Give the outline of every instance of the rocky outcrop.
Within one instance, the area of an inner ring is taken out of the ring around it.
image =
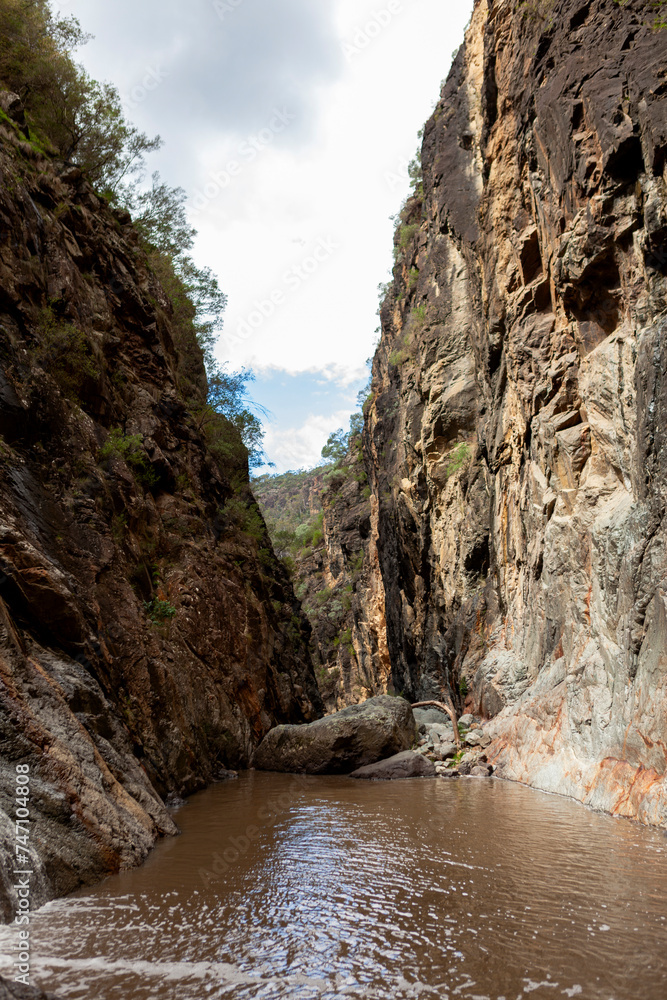
[[[423,135],[423,187],[405,204],[397,231],[395,278],[382,306],[382,337],[373,368],[373,394],[365,429],[366,463],[379,509],[378,548],[386,592],[387,629],[395,686],[413,700],[449,696],[487,718],[495,742],[487,752],[504,775],[651,823],[667,825],[667,682],[665,466],[667,302],[667,92],[664,85],[667,32],[654,30],[650,6],[639,0],[557,0],[523,4],[508,0],[478,0],[465,40]]]
[[[16,909],[11,874],[16,843],[14,825],[17,764],[30,766],[30,859],[33,906],[109,872],[140,862],[159,835],[176,831],[163,798],[193,792],[234,766],[247,763],[255,746],[274,724],[314,719],[322,709],[307,650],[307,633],[285,570],[276,558],[249,489],[247,469],[231,426],[215,423],[224,440],[213,442],[201,413],[207,388],[200,350],[172,308],[126,212],[111,212],[77,169],[45,158],[5,116],[0,123],[0,869],[0,917],[10,919]]]
[[[57,1000],[57,997],[50,993],[45,993],[39,989],[13,982],[0,978],[0,1000]]]
[[[350,777],[357,779],[378,780],[396,780],[417,777],[435,777],[436,773],[435,765],[423,755],[407,750],[375,763],[361,767],[351,773]]]
[[[306,725],[281,725],[270,731],[255,752],[252,765],[261,770],[294,773],[323,774],[348,773],[364,765],[371,764],[410,748],[415,740],[416,726],[410,705],[404,699],[383,695],[369,699],[360,705],[354,705]]]
[[[310,649],[318,683],[326,708],[330,712],[386,692],[391,686],[391,668],[387,644],[383,586],[377,551],[377,500],[371,496],[362,462],[357,438],[353,440],[346,458],[334,468],[317,469],[309,473],[292,473],[253,481],[253,488],[277,547],[283,543],[286,532],[292,531],[296,543],[284,551],[291,561],[295,589],[311,627]]]

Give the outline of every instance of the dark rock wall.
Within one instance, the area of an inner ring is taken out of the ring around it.
[[[183,399],[180,373],[183,363],[170,304],[148,263],[127,215],[111,212],[76,170],[45,160],[5,119],[0,125],[0,851],[0,916],[10,919],[14,909],[10,874],[15,843],[12,799],[17,761],[31,765],[33,906],[106,873],[141,861],[159,834],[176,831],[162,799],[170,793],[187,794],[215,779],[225,768],[244,764],[271,725],[315,719],[322,709],[307,648],[307,631],[285,570],[275,557],[248,486],[247,469],[216,462]],[[202,394],[205,381],[200,355],[189,372]]]
[[[395,686],[414,700],[450,694],[460,705],[494,718],[495,758],[507,776],[577,797],[596,806],[658,824],[667,823],[667,689],[665,471],[667,290],[666,101],[667,31],[654,31],[652,7],[636,0],[620,7],[611,0],[557,0],[523,4],[478,0],[466,38],[423,136],[424,184],[401,213],[394,280],[382,308],[382,339],[374,362],[373,397],[365,428],[366,461],[379,510],[378,547],[386,595],[387,629]]]

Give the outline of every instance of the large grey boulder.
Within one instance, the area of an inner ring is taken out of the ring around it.
[[[430,707],[426,708],[418,708],[414,709],[414,714],[417,725],[420,726],[423,724],[430,728],[431,724],[442,724],[451,727],[451,719],[447,713],[435,707]]]
[[[411,706],[406,700],[382,694],[359,705],[351,706],[307,725],[281,725],[270,731],[257,749],[252,764],[260,770],[316,774],[335,774],[348,773],[364,765],[371,764],[410,748],[414,742],[416,728]]]
[[[351,777],[358,779],[392,780],[419,777],[436,777],[436,766],[421,754],[408,750],[376,763],[364,766],[352,772]]]

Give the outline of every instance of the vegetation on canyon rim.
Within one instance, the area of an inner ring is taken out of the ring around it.
[[[74,60],[73,53],[89,39],[75,18],[54,14],[47,0],[0,0],[0,82],[3,88],[18,95],[24,109],[21,137],[38,151],[79,166],[98,191],[112,206],[129,211],[149,264],[169,298],[175,320],[181,392],[211,450],[222,463],[243,464],[247,455],[251,468],[263,464],[262,426],[247,392],[254,375],[248,370],[231,373],[214,358],[215,339],[221,328],[227,299],[210,269],[198,267],[189,254],[196,232],[187,222],[184,190],[167,186],[156,173],[148,190],[143,185],[146,155],[161,146],[160,136],[150,138],[125,119],[119,93],[112,84],[95,82]],[[53,372],[63,391],[74,400],[79,399],[86,383],[98,377],[93,349],[86,332],[59,319],[57,302],[45,305],[41,344],[36,361]],[[203,395],[198,380],[202,357],[206,368],[208,385]],[[134,468],[141,470],[137,448],[124,456],[134,457]],[[108,449],[118,451],[116,438]]]

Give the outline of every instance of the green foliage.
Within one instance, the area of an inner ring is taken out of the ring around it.
[[[93,387],[101,375],[90,342],[82,330],[70,323],[57,320],[51,308],[42,310],[39,325],[39,344],[34,353],[35,361],[53,376],[65,395],[78,403],[85,389]]]
[[[154,597],[149,601],[144,601],[143,606],[146,613],[153,624],[158,625],[163,623],[167,620],[172,619],[176,614],[176,608],[167,601]]]
[[[124,179],[141,169],[144,155],[160,147],[160,137],[150,139],[125,120],[119,94],[113,86],[92,80],[72,58],[73,51],[88,40],[75,17],[63,18],[52,11],[47,0],[0,0],[0,81],[3,87],[18,94],[24,105],[31,139],[41,138],[43,145],[52,147],[62,159],[76,163],[84,169],[93,183],[100,189],[116,191]]]
[[[653,30],[667,29],[667,0],[648,0],[647,7],[655,12],[655,18],[653,24]],[[618,6],[626,6],[630,0],[613,0]]]
[[[322,457],[325,461],[333,464],[337,464],[343,460],[347,453],[347,448],[348,436],[342,427],[330,434],[326,444],[321,450]]]
[[[445,471],[447,477],[451,476],[462,469],[469,461],[472,453],[469,445],[465,443],[460,443],[453,451],[450,456]]]
[[[168,297],[179,360],[179,377],[183,396],[193,408],[205,406],[228,420],[210,420],[210,444],[219,461],[237,466],[249,459],[251,468],[262,464],[262,427],[244,395],[220,407],[220,385],[243,387],[251,377],[248,372],[229,374],[216,363],[214,349],[227,300],[210,268],[198,268],[189,255],[195,234],[186,217],[184,191],[164,184],[155,173],[147,191],[140,186],[146,155],[160,147],[160,138],[150,139],[125,120],[117,90],[110,84],[94,81],[73,61],[72,52],[87,40],[75,18],[63,18],[52,12],[47,0],[0,0],[0,84],[21,96],[29,125],[29,138],[34,142],[39,138],[63,159],[78,164],[102,194],[131,211],[151,268]],[[65,372],[72,383],[67,390],[76,393],[78,374],[68,370],[82,364],[82,345],[77,345]]]
[[[393,286],[393,279],[388,281],[379,283],[377,287],[380,305],[383,304],[382,303],[389,293]]]
[[[158,477],[151,465],[143,447],[143,438],[141,434],[127,435],[118,427],[111,430],[107,439],[99,450],[98,456],[101,461],[106,461],[114,456],[122,458],[133,470],[138,481],[147,488],[150,489],[158,483]]]
[[[410,356],[407,350],[401,348],[391,352],[388,359],[389,365],[395,367],[400,367]]]
[[[517,10],[521,11],[523,17],[527,19],[539,22],[541,24],[546,24],[549,28],[553,22],[553,9],[555,0],[523,0],[518,6]]]
[[[356,653],[352,638],[352,633],[350,628],[347,628],[340,633],[334,640],[334,649],[342,646],[346,649],[350,656],[355,657]]]
[[[466,677],[461,677],[459,684],[459,691],[460,695],[464,698],[468,695],[468,686]]]
[[[127,517],[124,513],[119,515],[115,515],[112,519],[111,526],[112,535],[117,544],[122,543],[125,537],[125,533],[128,525],[127,521]]]
[[[348,563],[350,571],[355,574],[361,573],[364,561],[364,551],[362,547],[355,555],[351,557]]]
[[[238,529],[247,537],[259,543],[266,539],[266,530],[259,508],[249,499],[244,499],[240,497],[231,497],[226,503],[220,513],[228,529]]]
[[[402,257],[416,234],[420,228],[420,224],[416,222],[411,223],[401,222],[398,228],[395,240],[395,259],[397,260]]]
[[[409,289],[412,290],[415,288],[418,282],[420,273],[418,267],[412,267],[409,273],[408,283],[409,285]]]
[[[421,152],[419,151],[408,166],[408,174],[414,192],[419,193],[420,188],[423,194],[423,189],[422,185],[423,179],[423,172],[421,160]]]

